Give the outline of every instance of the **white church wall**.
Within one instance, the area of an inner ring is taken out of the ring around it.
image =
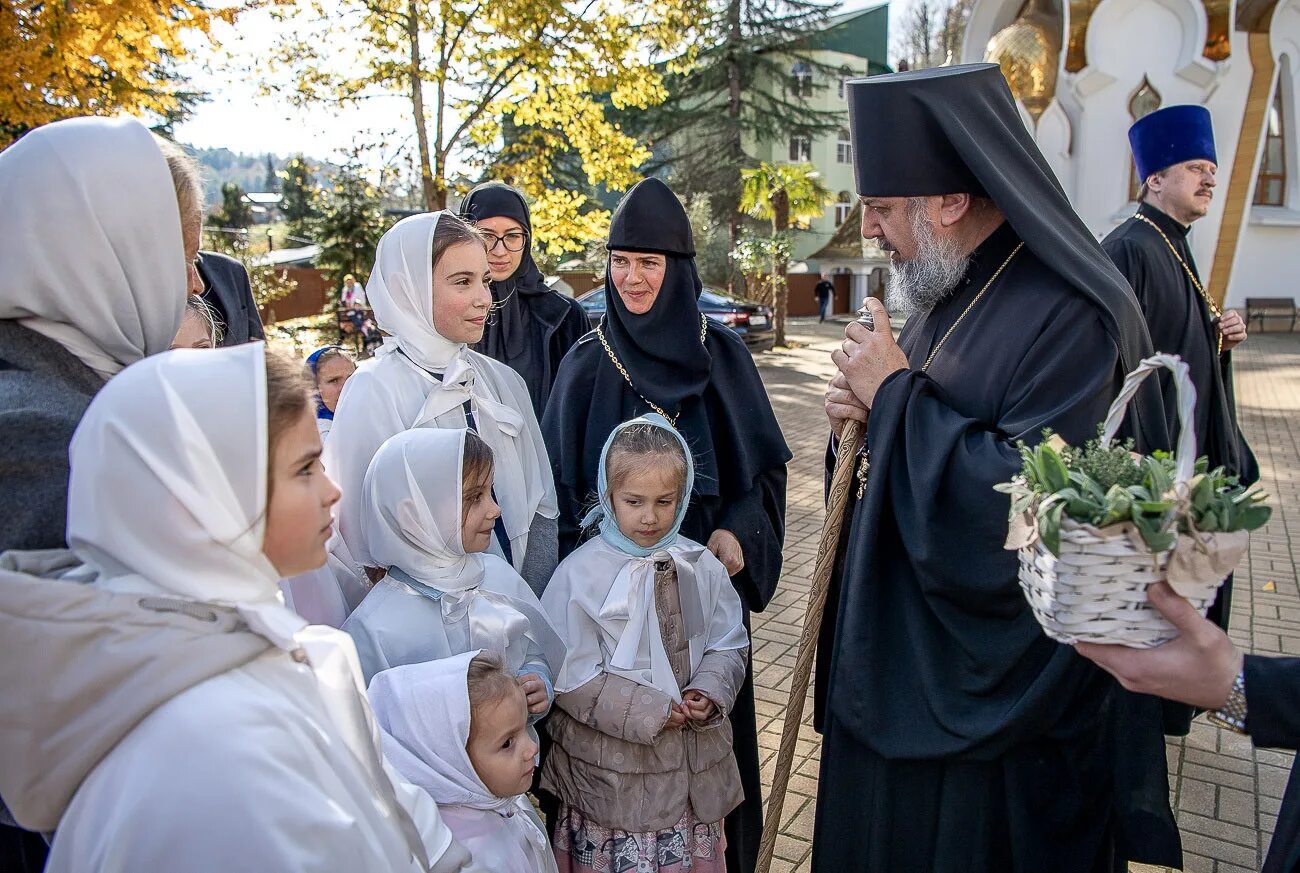
[[[1300,90],[1297,86],[1297,77],[1300,73],[1300,0],[1285,0],[1275,12],[1270,33],[1270,47],[1277,66],[1273,85],[1281,76],[1287,143],[1287,185],[1284,205],[1280,207],[1249,206],[1249,218],[1243,229],[1225,302],[1228,307],[1242,308],[1247,297],[1289,297],[1300,301],[1300,146],[1300,126]]]

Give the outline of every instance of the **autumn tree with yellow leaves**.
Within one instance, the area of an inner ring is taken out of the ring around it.
[[[210,37],[212,25],[220,21],[232,22],[243,4],[225,3],[214,9],[204,0],[65,0],[0,0],[0,149],[29,129],[70,116],[124,113],[175,121],[195,98],[175,75],[175,64],[189,57],[186,36]]]
[[[705,0],[301,0],[279,15],[314,18],[316,27],[296,26],[270,59],[270,69],[288,79],[269,86],[298,103],[332,103],[344,106],[382,94],[400,94],[409,102],[425,208],[432,210],[446,207],[453,163],[478,155],[480,164],[494,163],[498,176],[522,189],[532,200],[534,235],[543,253],[552,257],[581,250],[583,242],[604,235],[609,216],[584,193],[557,186],[554,172],[557,159],[576,160],[589,185],[622,191],[638,180],[637,168],[650,157],[647,149],[608,118],[607,108],[647,107],[666,99],[662,72],[684,69],[691,61]]]

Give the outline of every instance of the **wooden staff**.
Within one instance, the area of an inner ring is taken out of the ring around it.
[[[862,422],[850,419],[844,425],[832,476],[825,516],[795,665],[772,785],[765,814],[765,821],[756,869],[757,873],[769,873],[802,719],[816,646],[853,476],[854,463],[862,442],[865,428]],[[876,329],[870,312],[863,307],[858,320],[870,330]]]

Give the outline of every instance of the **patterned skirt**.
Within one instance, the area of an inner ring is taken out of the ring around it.
[[[725,873],[725,843],[721,822],[706,823],[698,821],[689,809],[674,827],[655,832],[633,833],[605,827],[588,818],[576,807],[564,804],[560,807],[553,838],[553,846],[560,873],[655,873],[660,870],[670,873]]]

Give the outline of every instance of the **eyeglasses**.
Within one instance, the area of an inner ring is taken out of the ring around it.
[[[503,246],[507,252],[516,253],[522,251],[527,243],[528,235],[521,231],[511,231],[501,237],[488,232],[482,232],[489,252],[495,250],[499,244]]]

